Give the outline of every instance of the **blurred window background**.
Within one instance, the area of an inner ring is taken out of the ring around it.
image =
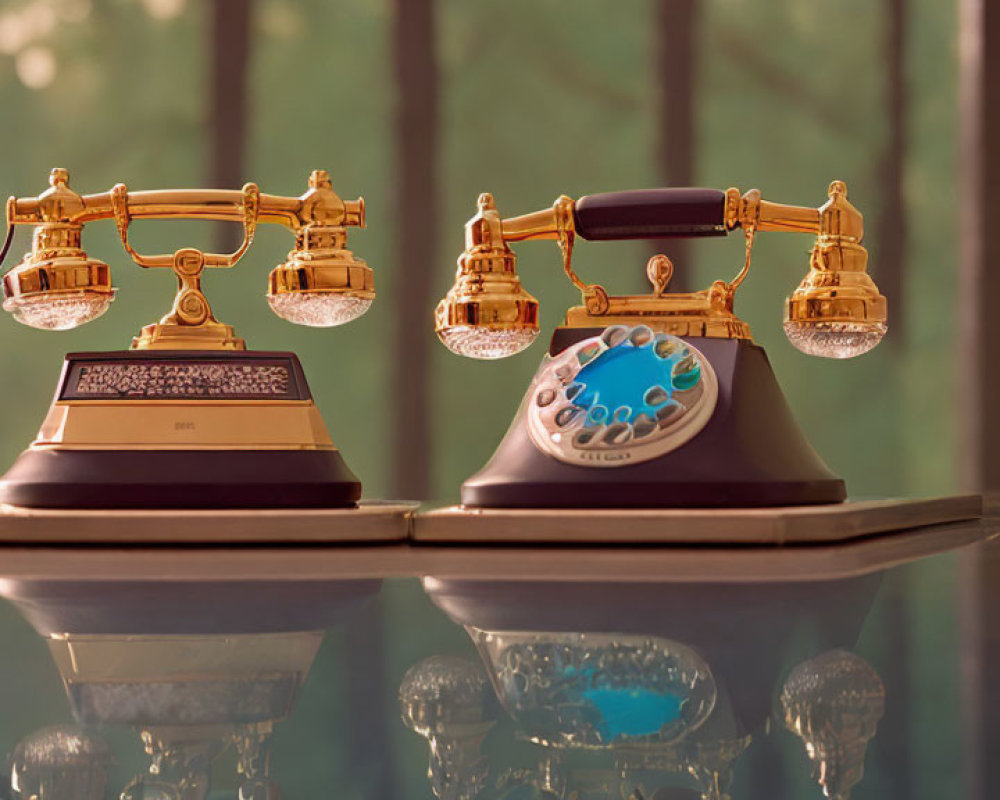
[[[890,331],[874,353],[845,363],[806,358],[781,333],[782,301],[806,273],[809,241],[795,236],[761,237],[737,309],[767,353],[803,430],[855,497],[948,494],[961,488],[962,374],[959,356],[960,0],[839,0],[693,0],[464,2],[460,0],[5,0],[0,6],[0,192],[30,196],[44,190],[49,167],[67,167],[79,192],[100,191],[122,180],[132,189],[259,184],[264,192],[299,194],[311,169],[328,169],[338,194],[367,200],[368,229],[352,236],[351,248],[375,268],[378,300],[359,322],[329,331],[290,326],[270,313],[265,302],[266,275],[292,245],[284,231],[265,228],[236,272],[206,276],[216,314],[256,348],[298,353],[330,432],[371,496],[455,501],[460,483],[487,460],[504,432],[542,355],[543,345],[496,364],[459,359],[436,343],[432,309],[451,282],[463,229],[480,192],[491,191],[504,215],[546,207],[558,196],[667,185],[755,188],[776,201],[820,206],[831,179],[844,179],[865,218],[872,274],[889,301]],[[111,265],[119,297],[104,318],[64,336],[0,321],[0,460],[8,465],[33,436],[48,405],[65,352],[124,349],[134,333],[169,309],[173,277],[138,270],[122,252],[113,225],[88,226],[84,247]],[[907,579],[927,586],[887,588],[867,630],[872,648],[959,649],[959,562],[926,574],[910,569]],[[880,797],[932,798],[961,773],[962,743],[935,738],[936,719],[961,713],[960,670],[935,670],[911,659],[912,672],[890,677],[913,693],[905,721],[921,744],[911,786],[877,785]],[[694,243],[583,243],[575,252],[580,274],[621,292],[642,290],[648,255],[663,250],[675,260],[677,285],[694,290],[735,274],[743,256],[742,237]],[[392,586],[362,623],[382,627],[388,675],[366,673],[372,653],[324,661],[330,703],[305,708],[338,709],[361,725],[353,681],[389,687],[411,662],[408,605],[423,602],[417,584]],[[538,243],[519,249],[521,278],[541,302],[543,341],[578,294],[562,276],[555,247]],[[224,225],[136,224],[136,242],[145,251],[224,246],[236,232]],[[382,787],[349,787],[348,796],[424,797],[422,745],[401,728],[387,735],[410,753],[411,772],[384,775]],[[20,707],[8,686],[0,713],[19,725],[0,726],[0,752],[9,752],[18,732],[65,714],[63,697]],[[346,723],[318,735],[330,757],[329,780],[342,783],[354,744]],[[41,651],[18,618],[3,610],[12,643]],[[305,797],[308,784],[282,778],[289,797]],[[21,231],[9,263],[30,245]],[[427,636],[460,637],[443,625]]]

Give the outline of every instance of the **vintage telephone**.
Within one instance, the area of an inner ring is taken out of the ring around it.
[[[200,283],[205,268],[233,268],[251,246],[258,223],[277,223],[295,232],[295,249],[270,273],[267,298],[273,312],[295,324],[322,327],[344,324],[365,313],[375,297],[372,269],[346,249],[348,227],[364,227],[364,200],[344,201],[333,190],[326,171],[312,172],[307,190],[300,198],[269,195],[250,182],[240,190],[166,190],[131,192],[122,183],[103,193],[82,196],[71,189],[66,169],[52,169],[48,189],[36,198],[9,198],[6,209],[8,228],[0,263],[10,246],[15,225],[34,226],[32,250],[3,277],[4,308],[23,324],[46,330],[67,330],[97,318],[107,310],[115,294],[108,265],[87,255],[80,245],[84,223],[113,218],[125,250],[140,267],[173,269],[179,284],[171,311],[158,322],[144,327],[128,351],[68,354],[56,397],[36,439],[0,480],[0,502],[17,506],[61,508],[354,507],[362,488],[333,444],[311,395],[300,364],[293,353],[250,351],[230,326],[216,320]],[[142,255],[129,244],[129,226],[133,219],[233,220],[243,224],[243,242],[234,253],[216,254],[184,247],[171,255]]]
[[[490,462],[462,486],[462,504],[473,507],[725,507],[776,506],[840,502],[846,497],[844,482],[832,474],[806,441],[790,412],[762,349],[753,342],[748,325],[733,313],[735,293],[749,271],[754,240],[759,230],[814,233],[809,273],[786,302],[784,329],[791,343],[806,354],[837,358],[857,357],[877,345],[886,331],[886,302],[866,271],[862,214],[848,201],[846,184],[834,180],[826,203],[817,209],[763,201],[759,191],[672,188],[559,198],[551,209],[502,219],[490,194],[480,195],[478,213],[468,222],[455,283],[436,309],[436,330],[444,345],[458,354],[483,359],[508,357],[530,345],[538,334],[538,302],[521,287],[511,243],[534,239],[556,240],[562,252],[564,272],[583,294],[583,305],[569,308],[508,432]],[[610,296],[601,285],[583,283],[573,270],[571,258],[576,235],[590,240],[722,236],[737,228],[744,230],[747,257],[735,278],[693,293],[668,293],[673,266],[665,256],[653,256],[646,268],[653,292],[637,296]]]
[[[399,691],[404,723],[430,743],[430,780],[438,798],[540,796],[538,792],[510,791],[501,762],[489,764],[482,740],[497,723],[496,700],[515,728],[515,738],[542,746],[535,757],[559,759],[563,768],[592,770],[614,767],[608,788],[595,793],[579,791],[578,797],[652,798],[676,776],[686,775],[698,792],[677,795],[726,798],[734,764],[751,745],[773,736],[775,711],[802,742],[828,797],[844,798],[862,776],[865,752],[884,710],[885,690],[875,670],[853,651],[882,581],[882,571],[825,580],[760,581],[745,573],[739,579],[649,581],[581,580],[562,574],[541,579],[481,579],[424,576],[423,585],[432,602],[467,633],[481,656],[481,666],[452,655],[429,657],[408,672]],[[536,788],[543,790],[553,771],[547,768],[531,776]],[[571,789],[552,793],[557,797],[574,797]]]
[[[279,579],[235,579],[186,575],[177,580],[146,580],[127,575],[112,581],[28,577],[3,581],[0,590],[45,642],[60,675],[75,721],[90,730],[129,725],[149,756],[149,767],[113,796],[130,800],[206,800],[213,775],[218,776],[228,760],[217,761],[222,752],[234,750],[240,800],[276,800],[282,796],[269,768],[271,733],[291,715],[326,630],[343,624],[380,593],[379,579],[316,579],[301,575]],[[49,783],[37,797],[105,800],[106,792],[84,793],[78,783],[85,775],[52,774],[52,767],[84,769],[81,748],[57,749],[59,742],[46,738],[18,763],[20,782],[26,787]]]

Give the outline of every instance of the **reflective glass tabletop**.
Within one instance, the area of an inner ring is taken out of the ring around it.
[[[834,570],[826,577],[732,575],[715,580],[693,573],[660,580],[638,568],[653,551],[630,550],[636,580],[619,560],[604,580],[535,567],[494,580],[444,565],[435,576],[425,555],[411,578],[361,567],[319,580],[263,579],[269,563],[282,570],[282,550],[256,549],[257,569],[213,579],[156,550],[120,554],[109,572],[89,568],[101,554],[36,552],[37,568],[0,580],[3,647],[0,659],[0,753],[5,755],[0,795],[12,784],[18,796],[83,800],[120,797],[192,800],[210,796],[252,798],[535,798],[815,798],[961,798],[964,735],[957,591],[965,547],[928,554],[885,568]],[[241,555],[221,549],[185,555],[224,570]],[[558,551],[496,550],[509,562],[559,558]],[[172,574],[150,581],[142,564],[172,564]],[[78,567],[54,578],[43,565],[60,560]]]

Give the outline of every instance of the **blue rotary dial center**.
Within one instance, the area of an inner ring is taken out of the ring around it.
[[[672,401],[675,392],[694,388],[700,377],[700,366],[688,347],[679,338],[662,334],[655,337],[647,327],[633,329],[633,333],[595,356],[598,345],[581,349],[577,357],[583,365],[572,382],[566,388],[566,397],[574,405],[587,411],[587,425],[605,425],[615,422],[633,423],[642,414],[654,419],[657,411]]]

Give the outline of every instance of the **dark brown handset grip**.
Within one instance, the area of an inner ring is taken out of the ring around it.
[[[726,234],[725,217],[726,193],[720,190],[696,188],[659,188],[587,195],[576,201],[574,213],[576,233],[584,239],[595,240],[721,236]]]

